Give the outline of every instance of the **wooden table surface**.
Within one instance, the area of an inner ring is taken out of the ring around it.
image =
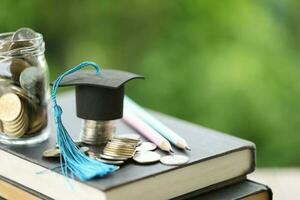
[[[272,189],[273,193],[273,199],[276,200],[293,200],[300,199],[300,168],[258,168],[256,171],[248,176],[249,179],[268,185]]]

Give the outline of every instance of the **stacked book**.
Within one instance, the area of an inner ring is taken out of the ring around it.
[[[185,138],[192,151],[183,151],[174,149],[175,153],[187,155],[190,160],[188,164],[179,166],[168,166],[158,163],[150,165],[140,165],[133,162],[126,163],[120,170],[106,177],[85,182],[65,177],[60,174],[57,160],[49,160],[43,159],[42,154],[45,150],[54,147],[56,142],[54,131],[49,140],[41,144],[33,146],[12,146],[0,145],[0,199],[70,199],[74,200],[111,199],[222,199],[260,199],[272,199],[271,189],[262,184],[247,180],[247,175],[255,170],[255,145],[251,142],[196,125],[191,123],[158,113],[151,113],[159,120]],[[81,122],[76,116],[74,109],[74,97],[70,94],[64,96],[59,100],[64,110],[63,119],[67,130],[75,140],[79,137]],[[136,132],[120,120],[117,127],[117,134]]]

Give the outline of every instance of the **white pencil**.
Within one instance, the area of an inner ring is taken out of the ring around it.
[[[168,127],[155,118],[146,111],[132,100],[129,97],[125,96],[124,101],[124,106],[126,109],[131,111],[144,121],[147,124],[154,129],[160,134],[171,142],[172,144],[181,149],[191,150],[184,138],[183,138]]]
[[[157,145],[161,150],[169,152],[174,152],[169,142],[156,131],[133,113],[129,110],[125,108],[124,109],[123,116],[123,120],[129,125],[133,128],[135,129],[141,134],[149,140]]]

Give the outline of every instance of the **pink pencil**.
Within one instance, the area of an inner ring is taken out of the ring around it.
[[[135,129],[141,134],[149,140],[157,145],[160,149],[164,151],[173,152],[173,151],[169,142],[163,137],[155,130],[151,127],[129,110],[125,108],[124,109],[123,116],[123,120],[129,125],[133,128]]]

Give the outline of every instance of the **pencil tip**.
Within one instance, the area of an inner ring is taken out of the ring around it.
[[[173,149],[171,149],[170,148],[169,153],[174,153]]]
[[[191,148],[187,146],[184,148],[189,151],[191,151]]]

